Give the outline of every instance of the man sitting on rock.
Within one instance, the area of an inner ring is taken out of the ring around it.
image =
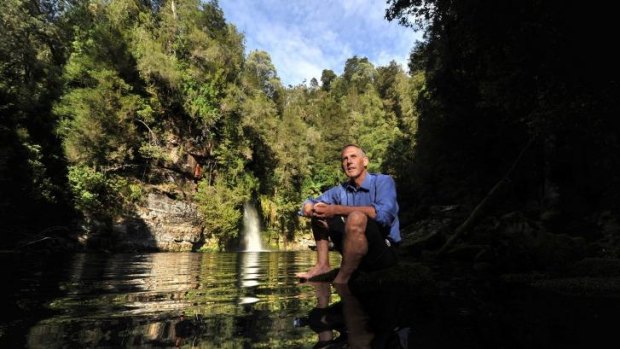
[[[330,238],[336,248],[342,255],[342,262],[333,283],[348,283],[354,272],[359,268],[366,271],[379,270],[393,265],[397,262],[396,247],[401,240],[400,236],[395,184],[390,175],[367,173],[368,158],[362,149],[354,143],[344,146],[341,152],[341,166],[349,180],[328,190],[315,199],[309,199],[304,202],[301,214],[312,219],[312,231],[316,242],[317,262],[308,272],[296,274],[303,280],[314,279],[331,271],[328,256]]]

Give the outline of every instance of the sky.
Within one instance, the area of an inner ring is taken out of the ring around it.
[[[223,11],[227,22],[234,24],[245,37],[246,54],[254,50],[262,50],[268,52],[280,78],[284,86],[301,84],[305,80],[307,84],[314,76],[319,82],[323,69],[331,69],[338,75],[342,74],[346,60],[354,56],[365,57],[376,66],[384,66],[393,60],[401,64],[406,72],[409,54],[416,40],[421,40],[422,33],[400,25],[396,21],[390,22],[384,18],[387,5],[384,0],[219,0],[219,4]]]

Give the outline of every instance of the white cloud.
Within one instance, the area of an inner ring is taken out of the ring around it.
[[[416,39],[420,40],[421,34],[384,19],[386,5],[384,1],[368,0],[347,0],[343,1],[325,0],[265,0],[261,1],[245,0],[219,0],[227,21],[234,23],[246,36],[246,52],[258,49],[269,53],[284,85],[296,85],[305,80],[309,82],[312,77],[319,79],[323,69],[330,69],[340,75],[347,59],[353,56],[366,57],[375,65],[385,65],[394,60],[406,67],[407,59]]]

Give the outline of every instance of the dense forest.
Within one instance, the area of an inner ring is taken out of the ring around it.
[[[416,117],[411,96],[424,85],[422,72],[412,78],[396,63],[376,68],[367,58],[354,56],[346,61],[342,77],[327,69],[322,75],[298,86],[283,87],[268,52],[255,51],[244,54],[244,37],[225,17],[217,3],[194,0],[154,1],[15,1],[3,2],[2,11],[2,63],[3,152],[2,173],[2,217],[6,245],[60,235],[74,232],[73,222],[90,233],[109,230],[124,217],[133,217],[151,192],[164,193],[167,197],[196,204],[205,235],[214,239],[220,249],[236,245],[244,202],[252,202],[261,208],[265,230],[277,240],[292,240],[301,222],[296,214],[303,199],[342,180],[337,161],[339,147],[355,141],[366,148],[373,161],[373,172],[389,168],[389,149],[397,138],[410,139],[415,132]]]
[[[376,66],[365,57],[349,57],[340,76],[326,68],[321,76],[295,86],[283,86],[267,51],[245,52],[243,35],[227,19],[216,1],[182,0],[5,0],[0,5],[0,214],[3,249],[23,248],[43,239],[55,240],[102,234],[126,217],[135,217],[151,192],[196,205],[206,248],[228,249],[237,243],[244,203],[251,202],[258,206],[269,241],[291,241],[306,228],[296,213],[302,200],[342,180],[337,158],[341,145],[355,142],[365,149],[371,160],[370,171],[391,174],[396,178],[404,232],[410,242],[403,252],[417,256],[424,250],[469,254],[511,266],[511,255],[532,267],[563,262],[565,257],[620,255],[618,211],[620,196],[618,56],[612,53],[612,11],[600,6],[585,7],[579,2],[387,0],[386,18],[424,32],[424,42],[413,43],[408,66]]]

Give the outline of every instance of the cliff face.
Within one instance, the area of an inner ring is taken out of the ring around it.
[[[149,182],[160,183],[159,185],[144,185],[145,197],[137,206],[133,215],[123,217],[115,222],[112,229],[117,243],[116,250],[140,250],[170,252],[187,251],[196,251],[206,243],[210,246],[217,246],[217,241],[206,237],[197,206],[190,198],[195,188],[195,184],[200,178],[200,165],[197,160],[205,158],[210,151],[211,144],[205,150],[189,141],[182,141],[181,137],[171,131],[163,137],[160,150],[165,154],[159,161],[159,165],[150,169],[151,177]]]
[[[171,198],[165,194],[152,192],[148,194],[143,206],[138,208],[135,216],[121,218],[113,224],[112,232],[113,238],[116,242],[115,249],[124,250],[189,251],[194,251],[201,247],[206,241],[196,205],[188,201]]]

